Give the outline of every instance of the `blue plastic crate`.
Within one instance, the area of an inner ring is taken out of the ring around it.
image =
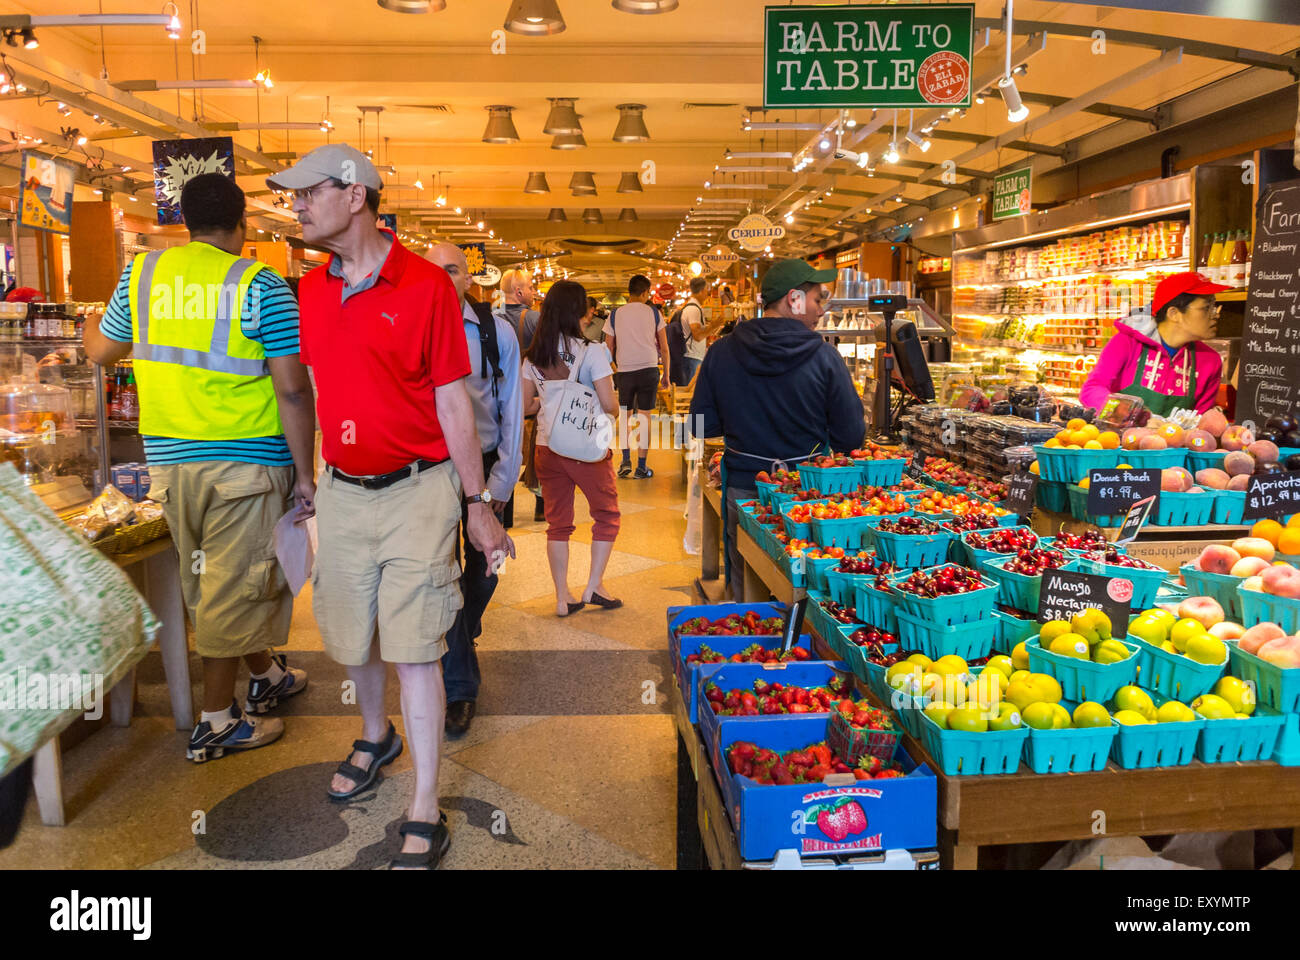
[[[968,661],[987,657],[992,649],[998,630],[998,622],[991,617],[949,625],[942,625],[913,616],[900,609],[897,613],[899,642],[904,649],[916,649],[933,660],[946,655],[957,655]]]
[[[862,468],[862,481],[865,485],[885,487],[893,485],[900,482],[908,461],[904,458],[892,458],[886,459],[860,461]]]
[[[1100,664],[1078,658],[1059,655],[1041,647],[1039,638],[1035,636],[1026,640],[1026,649],[1029,659],[1029,669],[1033,672],[1044,673],[1054,677],[1061,686],[1064,699],[1080,702],[1086,700],[1104,702],[1112,698],[1117,690],[1136,681],[1140,650],[1136,644],[1122,641],[1132,654],[1126,659],[1115,664]]]
[[[922,714],[920,718],[922,738],[927,751],[944,775],[991,775],[1017,772],[1028,735],[1028,727],[1005,731],[969,732],[947,730],[940,727],[930,718]]]
[[[897,588],[897,584],[909,574],[900,574],[890,579],[891,589],[897,609],[917,619],[944,626],[982,620],[990,617],[996,602],[996,583],[987,577],[981,576],[981,582],[985,584],[984,588],[964,593],[947,595],[933,598],[923,597]]]
[[[1160,587],[1170,576],[1168,572],[1162,568],[1156,569],[1146,569],[1102,563],[1103,575],[1115,580],[1128,580],[1133,586],[1133,592],[1129,602],[1131,608],[1141,610],[1147,609],[1154,604]],[[1072,552],[1078,559],[1069,562],[1060,569],[1088,573],[1094,573],[1097,562],[1089,559],[1089,555]]]
[[[1282,727],[1273,756],[1273,760],[1283,766],[1300,766],[1300,714],[1294,713],[1283,714]]]
[[[1200,470],[1211,468],[1222,469],[1222,465],[1228,451],[1224,450],[1217,450],[1209,452],[1200,452],[1188,450],[1186,467],[1193,475]]]
[[[934,566],[947,561],[951,541],[956,537],[949,531],[923,535],[907,535],[881,530],[877,527],[873,533],[875,551],[885,560],[903,568],[917,568]]]
[[[1160,450],[1144,450],[1134,449],[1122,451],[1122,461],[1137,469],[1166,469],[1186,466],[1188,451],[1184,448],[1179,447]]]
[[[1291,713],[1300,712],[1300,668],[1283,668],[1241,649],[1237,641],[1226,641],[1229,652],[1229,673],[1253,685],[1258,703],[1281,713]]]
[[[1258,704],[1253,715],[1244,719],[1207,719],[1199,740],[1196,753],[1197,758],[1206,763],[1225,762],[1245,762],[1271,759],[1282,731],[1283,715]]]
[[[979,571],[981,562],[986,559],[1011,556],[1011,554],[1003,553],[985,549],[972,547],[969,543],[967,538],[972,534],[985,535],[995,531],[985,530],[976,530],[960,534],[957,542],[961,549],[965,565]],[[1009,530],[1034,532],[1031,527],[1022,525],[1011,525]]]
[[[1242,578],[1229,575],[1204,572],[1189,563],[1179,568],[1190,595],[1211,597],[1218,602],[1224,611],[1227,619],[1236,622],[1243,622],[1241,599],[1238,589],[1242,582]]]
[[[997,602],[1027,612],[1034,612],[1038,610],[1042,579],[1041,575],[1032,577],[1005,570],[1004,566],[1014,558],[1008,556],[986,560],[981,565],[981,574],[998,586]]]
[[[1036,619],[1022,619],[995,609],[992,614],[993,618],[998,624],[998,631],[994,643],[994,649],[1009,654],[1016,645],[1038,635],[1040,625]]]
[[[778,722],[757,726],[727,719],[722,722],[712,760],[742,860],[770,860],[782,849],[796,848],[801,854],[814,856],[934,847],[937,842],[937,778],[926,764],[918,764],[902,750],[897,758],[907,771],[906,776],[883,780],[865,780],[843,787],[827,787],[821,784],[761,785],[749,778],[732,774],[725,760],[727,748],[737,740],[746,740],[781,754],[826,739],[829,720],[822,715],[784,717]],[[840,802],[855,802],[860,806],[868,829],[836,843],[817,826],[817,808]],[[802,833],[791,833],[792,813],[801,812],[805,825]]]
[[[1252,625],[1266,621],[1277,623],[1288,635],[1300,632],[1300,600],[1281,597],[1265,593],[1261,590],[1248,590],[1239,584],[1238,594],[1242,616],[1241,623]]]
[[[1049,448],[1040,444],[1033,447],[1036,454],[1041,480],[1064,483],[1075,483],[1087,476],[1090,469],[1111,469],[1119,465],[1121,450],[1071,450],[1059,448]],[[1132,451],[1121,451],[1126,454]]]
[[[1151,515],[1151,522],[1157,526],[1203,526],[1209,523],[1217,496],[1212,492],[1193,493],[1164,491],[1160,495],[1155,512]]]
[[[896,601],[893,593],[875,589],[873,577],[870,581],[855,584],[855,606],[860,617],[880,629],[896,634],[898,630],[898,623],[896,615]]]
[[[680,654],[674,661],[675,675],[687,707],[689,717],[692,723],[698,722],[698,703],[697,690],[701,674],[713,667],[722,666],[726,664],[686,664],[685,657],[699,651],[701,645],[706,645],[725,657],[739,653],[754,643],[759,643],[768,648],[780,642],[780,637],[732,636],[682,638]],[[802,662],[823,662],[816,659],[811,636],[804,632],[795,645],[810,650],[810,659]]]
[[[1092,523],[1101,527],[1117,527],[1121,525],[1125,514],[1099,515],[1094,515],[1087,513],[1087,490],[1075,484],[1071,484],[1066,486],[1068,497],[1070,513],[1076,520]]]
[[[1226,653],[1223,663],[1218,665],[1201,664],[1183,655],[1166,651],[1130,634],[1125,642],[1138,645],[1139,651],[1137,684],[1150,691],[1155,691],[1166,697],[1189,703],[1196,697],[1208,692],[1225,672],[1228,660]]]
[[[1040,478],[1035,488],[1035,501],[1037,505],[1050,512],[1064,512],[1068,507],[1067,488],[1066,483],[1048,481]]]
[[[1097,772],[1105,768],[1117,731],[1117,724],[1112,722],[1109,726],[1092,728],[1030,729],[1025,748],[1025,762],[1036,774]],[[1079,704],[1063,700],[1061,705],[1071,711]]]
[[[680,638],[675,635],[676,630],[687,621],[700,617],[705,617],[712,621],[722,619],[733,614],[744,615],[751,612],[755,613],[762,619],[785,616],[789,609],[785,604],[777,602],[758,602],[756,603],[726,603],[706,605],[679,605],[667,607],[666,614],[668,645],[671,659],[678,660],[680,656]],[[707,643],[709,637],[705,636],[700,638]]]
[[[1243,525],[1246,491],[1213,490],[1215,500],[1211,518],[1213,523],[1231,525]]]
[[[881,516],[866,516],[830,519],[821,519],[813,518],[810,522],[810,538],[823,547],[840,547],[848,551],[856,551],[873,547],[874,524],[880,522]]]
[[[860,466],[853,465],[845,467],[817,468],[806,463],[799,466],[800,487],[805,490],[815,490],[824,495],[836,493],[849,493],[862,484],[862,470]]]
[[[1186,765],[1193,758],[1200,734],[1206,723],[1205,719],[1198,716],[1195,720],[1129,726],[1113,721],[1118,731],[1111,749],[1111,758],[1121,767],[1128,769],[1141,769]],[[1153,699],[1158,703],[1166,699],[1156,695]]]

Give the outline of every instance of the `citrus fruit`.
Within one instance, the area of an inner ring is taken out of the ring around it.
[[[1284,528],[1280,523],[1272,519],[1262,519],[1255,522],[1250,531],[1250,536],[1266,539],[1276,548],[1279,544],[1279,540]]]

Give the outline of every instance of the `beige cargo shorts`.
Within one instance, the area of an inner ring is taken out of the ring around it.
[[[275,554],[273,539],[276,522],[292,507],[293,468],[229,461],[196,461],[177,464],[150,464],[150,499],[160,502],[180,559],[179,570],[183,596],[195,629],[195,645],[200,656],[214,658],[237,657],[286,644],[294,600]]]
[[[461,486],[450,460],[380,490],[369,490],[334,478],[327,468],[319,479],[316,502],[319,542],[312,574],[313,610],[328,654],[343,665],[365,665],[377,630],[381,660],[396,663],[424,663],[439,660],[447,650],[445,635],[463,604],[454,552],[461,516]]]

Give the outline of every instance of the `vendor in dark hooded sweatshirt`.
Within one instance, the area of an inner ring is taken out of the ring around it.
[[[862,444],[865,434],[863,406],[846,365],[834,347],[813,331],[824,313],[825,284],[835,281],[836,270],[817,271],[801,259],[778,261],[768,271],[762,283],[763,316],[737,325],[733,334],[717,341],[705,356],[700,369],[690,411],[692,432],[699,437],[725,437],[723,465],[726,530],[733,600],[743,600],[743,568],[736,541],[737,512],[733,502],[756,498],[755,474],[783,463],[790,467],[816,453],[853,450]]]
[[[1216,336],[1218,308],[1213,295],[1230,288],[1213,283],[1194,271],[1165,277],[1156,287],[1149,312],[1139,309],[1116,323],[1115,334],[1102,351],[1079,396],[1083,405],[1101,410],[1110,394],[1119,393],[1139,397],[1153,414],[1165,417],[1178,407],[1203,413],[1215,406],[1223,362],[1218,352],[1203,342]]]

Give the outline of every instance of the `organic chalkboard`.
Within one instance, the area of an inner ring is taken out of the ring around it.
[[[1008,494],[1005,504],[1006,508],[1016,513],[1023,519],[1029,518],[1032,514],[1035,503],[1037,477],[1030,473],[1022,473],[1011,476],[1008,486]]]
[[[1069,620],[1073,615],[1091,608],[1101,609],[1111,621],[1113,631],[1122,634],[1126,629],[1130,611],[1130,602],[1134,591],[1132,582],[1121,577],[1111,577],[1057,569],[1043,571],[1038,614],[1038,621]]]
[[[1255,235],[1241,347],[1236,414],[1237,421],[1263,425],[1269,417],[1292,413],[1300,406],[1300,258],[1300,179],[1271,185],[1258,203]]]
[[[1161,471],[1157,469],[1090,469],[1086,512],[1093,516],[1111,516],[1125,511],[1134,503],[1147,497],[1159,494],[1161,483]]]
[[[1248,521],[1264,518],[1279,518],[1300,512],[1300,470],[1251,477],[1247,487],[1243,518]]]
[[[1114,542],[1118,544],[1126,543],[1134,539],[1154,508],[1157,497],[1152,496],[1134,503],[1129,507]]]

